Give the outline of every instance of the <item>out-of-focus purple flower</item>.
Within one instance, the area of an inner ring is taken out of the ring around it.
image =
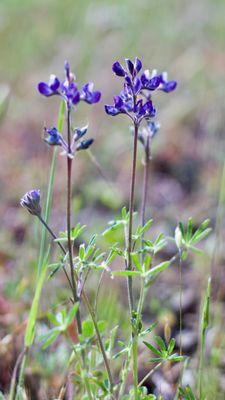
[[[158,75],[156,70],[153,70],[151,74],[149,70],[145,70],[142,74],[140,80],[141,78],[142,89],[152,91],[156,90],[159,86],[161,82],[161,75]]]
[[[52,146],[61,146],[66,154],[68,153],[68,145],[64,139],[63,138],[61,134],[57,129],[58,128],[54,127],[48,129],[44,127],[44,131],[45,135],[44,139],[46,143]]]
[[[126,68],[121,65],[119,61],[114,62],[112,69],[115,74],[116,75],[124,78],[124,88],[119,95],[114,97],[114,105],[105,105],[105,110],[108,115],[115,116],[119,114],[127,114],[137,125],[144,119],[148,119],[154,117],[156,113],[156,111],[151,99],[151,93],[158,89],[162,90],[165,92],[169,92],[175,89],[176,85],[176,81],[167,81],[167,78],[165,74],[158,74],[156,70],[153,70],[151,74],[149,70],[142,71],[142,61],[136,57],[134,63],[130,59],[126,59]]]
[[[101,97],[101,93],[98,91],[94,91],[93,88],[94,86],[92,82],[89,82],[82,87],[80,91],[80,99],[83,100],[89,104],[93,104],[98,103]]]
[[[160,80],[161,80],[159,87],[159,89],[167,93],[168,93],[176,89],[177,85],[177,82],[174,80],[168,81],[168,76],[167,72],[163,72],[160,76]]]
[[[112,65],[112,70],[117,76],[124,77],[126,75],[126,71],[121,64],[117,61]]]
[[[88,128],[88,126],[84,126],[84,127],[74,129],[74,133],[70,144],[70,150],[69,152],[69,147],[67,142],[64,139],[62,135],[57,129],[56,127],[52,127],[48,129],[44,127],[45,136],[44,138],[45,142],[52,146],[61,146],[63,150],[61,154],[69,156],[72,159],[76,151],[88,149],[90,147],[94,140],[93,139],[89,139],[81,141],[77,143],[87,132]]]
[[[156,134],[160,128],[161,125],[160,124],[158,121],[149,121],[151,120],[147,121],[147,129],[152,139]]]
[[[89,149],[88,148],[91,146],[94,141],[94,139],[86,139],[88,140],[84,140],[79,143],[76,148],[77,151]]]
[[[93,91],[93,83],[87,83],[79,90],[77,85],[75,81],[76,77],[70,70],[70,64],[66,61],[64,66],[65,70],[65,80],[61,82],[55,75],[51,75],[48,83],[42,82],[38,83],[38,89],[41,94],[47,97],[54,95],[60,95],[66,102],[68,109],[76,105],[82,100],[88,103],[88,104],[92,104],[96,103],[100,100],[101,94],[99,91]]]
[[[139,130],[138,135],[138,139],[142,144],[143,145],[147,156],[150,158],[151,154],[151,143],[153,138],[160,128],[160,124],[159,122],[147,120],[147,126]]]
[[[21,198],[20,202],[21,206],[25,208],[33,215],[40,216],[41,214],[40,195],[40,190],[36,190],[36,189],[28,192]]]
[[[57,145],[61,146],[62,144],[62,136],[58,130],[54,127],[48,129],[46,128],[44,128],[45,137],[44,138],[45,142],[49,144],[50,145]]]
[[[78,127],[74,129],[74,133],[73,140],[76,141],[78,140],[86,134],[88,129],[88,125],[85,126],[80,128],[78,128]]]

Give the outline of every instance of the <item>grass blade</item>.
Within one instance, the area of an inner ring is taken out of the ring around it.
[[[52,197],[54,180],[56,167],[57,155],[57,147],[54,147],[51,164],[49,181],[48,186],[46,202],[45,209],[44,218],[47,223],[49,219],[52,201]],[[45,227],[42,228],[41,239],[40,248],[38,262],[38,275],[40,275],[41,269],[45,255],[46,242],[47,232],[45,228]],[[63,124],[64,113],[65,109],[65,105],[63,101],[62,101],[60,105],[60,107],[58,117],[57,129],[61,132],[62,132]]]

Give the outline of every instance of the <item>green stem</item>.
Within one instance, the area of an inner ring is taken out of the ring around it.
[[[38,217],[40,221],[44,226],[53,238],[54,240],[58,238],[57,237],[49,226],[45,221],[41,215],[38,216]],[[69,277],[65,267],[63,265],[63,270],[64,272],[71,289],[72,291],[73,289],[73,288]],[[66,251],[63,245],[59,242],[57,242],[60,248],[66,256]]]
[[[132,171],[131,180],[130,194],[129,207],[129,218],[128,237],[128,241],[127,256],[128,254],[127,270],[132,270],[132,261],[131,256],[133,240],[132,241],[133,227],[134,198],[135,182],[136,174],[137,152],[138,131],[139,125],[134,122],[134,130],[133,153]],[[138,398],[138,392],[137,387],[138,381],[137,358],[137,335],[134,331],[133,326],[133,315],[134,307],[133,290],[133,286],[132,277],[128,276],[127,282],[128,292],[128,296],[130,312],[130,315],[132,334],[131,338],[132,342],[132,347],[133,369],[133,381],[135,400],[139,399]]]
[[[26,350],[23,357],[21,364],[19,377],[18,382],[18,388],[23,386],[25,371],[27,359],[27,353],[28,349],[26,349]]]
[[[101,350],[106,369],[111,387],[113,391],[113,381],[111,372],[109,364],[102,341],[100,333],[98,327],[97,321],[96,319],[94,310],[92,308],[88,298],[84,290],[84,288],[81,294],[81,297],[92,319],[95,329],[100,349]],[[44,225],[54,239],[57,238],[55,234],[49,226],[45,223]],[[64,254],[65,255],[66,255],[66,251],[64,247],[58,242],[56,242]],[[75,270],[74,274],[77,281],[78,278]],[[43,222],[43,219],[40,220]]]
[[[138,304],[137,313],[137,318],[141,317],[143,306],[145,295],[145,280],[146,279],[142,278],[141,283],[140,295]]]
[[[131,349],[129,349],[129,350],[125,364],[124,368],[122,370],[122,380],[120,388],[119,393],[118,399],[121,399],[124,393],[127,379],[129,371],[129,368],[131,360]]]
[[[138,400],[138,356],[137,358],[138,352],[138,336],[136,333],[133,337],[132,342],[132,349],[133,367],[133,380],[134,398],[136,400]]]
[[[53,151],[52,159],[51,164],[50,170],[50,174],[48,186],[46,203],[45,208],[45,213],[44,218],[46,222],[48,224],[50,212],[52,200],[53,186],[55,174],[57,157],[57,148],[55,147]],[[47,230],[43,229],[41,234],[41,238],[39,254],[38,263],[38,275],[40,274],[41,268],[43,264],[45,252],[46,238],[46,231]],[[62,131],[65,105],[63,100],[60,105],[58,117],[57,128],[60,132]]]
[[[142,380],[138,385],[138,387],[141,387],[146,380],[147,379],[163,364],[163,361],[158,364],[151,370],[149,372]]]
[[[132,268],[132,262],[131,257],[132,247],[133,239],[132,241],[133,226],[133,222],[134,202],[134,198],[135,182],[136,174],[137,152],[138,128],[138,124],[134,122],[134,132],[133,153],[132,171],[131,180],[130,197],[129,204],[129,218],[128,239],[128,247],[127,251],[128,253],[128,257],[127,270],[131,270]],[[130,310],[131,317],[132,319],[132,311],[134,310],[133,293],[132,282],[132,278],[130,275],[128,278],[128,294]]]
[[[27,351],[29,351],[25,347],[18,357],[14,368],[12,376],[10,389],[9,400],[15,400],[17,381],[17,375],[19,366],[21,365],[19,380],[21,382],[23,375],[21,375],[21,372],[24,373],[24,368],[22,368],[23,362],[24,359]]]
[[[85,292],[83,291],[81,296],[88,311],[91,316],[95,329],[99,345],[103,358],[109,381],[110,387],[110,393],[113,394],[113,380],[109,363],[105,350],[100,333],[98,327],[97,320],[96,320],[94,311]]]
[[[147,139],[147,143],[145,147],[145,151],[144,168],[143,181],[142,194],[142,198],[140,214],[140,222],[141,226],[144,226],[145,222],[146,204],[147,200],[148,184],[149,171],[150,157],[150,138],[148,135]]]
[[[203,399],[203,364],[204,358],[205,340],[205,333],[203,333],[201,343],[200,357],[199,366],[199,382],[198,386],[199,394],[199,398],[200,400]]]
[[[67,232],[68,248],[69,256],[70,272],[73,296],[75,304],[79,300],[77,294],[77,288],[75,280],[74,272],[73,257],[73,248],[71,238],[71,187],[72,165],[72,158],[70,157],[71,151],[71,127],[70,114],[71,110],[68,106],[67,113],[67,139],[68,145],[67,168]],[[82,332],[82,327],[81,320],[80,311],[79,308],[76,317],[78,333],[81,334]]]
[[[179,257],[179,326],[180,340],[179,353],[181,357],[182,355],[182,254],[180,254]]]

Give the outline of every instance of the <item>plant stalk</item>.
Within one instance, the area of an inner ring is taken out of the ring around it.
[[[133,241],[132,239],[133,227],[133,223],[134,201],[134,196],[135,182],[136,174],[137,152],[138,130],[139,125],[136,123],[134,123],[134,131],[133,152],[132,172],[131,179],[130,193],[129,208],[129,218],[128,239],[128,257],[127,270],[131,270],[132,268],[132,262],[131,258],[132,246]],[[132,282],[132,278],[130,275],[128,278],[128,293],[130,312],[132,318],[132,312],[134,309],[133,293]]]
[[[141,387],[146,380],[147,379],[163,364],[163,361],[158,364],[151,370],[149,372],[142,380],[138,385],[138,387]]]
[[[70,115],[71,111],[69,105],[67,108],[67,139],[68,145],[67,168],[67,236],[68,244],[69,260],[71,280],[73,297],[75,303],[79,300],[77,294],[77,288],[74,275],[73,254],[73,248],[71,238],[71,187],[72,165],[72,158],[70,158],[71,150],[71,123],[70,119],[71,119]],[[77,327],[78,333],[81,334],[82,332],[82,327],[81,320],[80,311],[79,308],[76,315]]]
[[[84,290],[83,288],[81,295],[81,297],[92,319],[95,328],[96,334],[101,352],[103,357],[104,362],[111,387],[113,388],[113,381],[111,372],[109,364],[102,341],[94,311]],[[52,230],[45,222],[44,225],[52,237],[55,239],[56,237],[55,233]],[[64,247],[59,243],[61,242],[56,242],[62,251],[64,255],[66,255],[66,251]],[[74,273],[76,280],[78,280],[78,277],[75,270]],[[43,224],[43,219],[40,219]]]
[[[132,262],[131,255],[133,242],[132,238],[133,230],[133,223],[134,201],[135,180],[136,176],[137,153],[138,133],[139,123],[134,122],[134,130],[133,153],[132,169],[131,180],[130,192],[129,209],[129,215],[128,238],[128,244],[127,253],[128,259],[127,266],[127,270],[132,270]],[[132,277],[128,275],[127,281],[128,293],[128,297],[130,312],[131,325],[132,333],[131,337],[132,343],[132,349],[133,371],[133,376],[134,396],[135,400],[139,399],[138,398],[138,391],[137,387],[138,381],[137,356],[137,352],[138,338],[134,328],[133,327],[133,315],[134,307],[133,290],[133,286]]]

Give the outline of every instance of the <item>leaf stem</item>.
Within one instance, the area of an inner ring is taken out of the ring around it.
[[[141,381],[138,385],[138,387],[144,386],[143,385],[143,383],[157,370],[163,363],[163,361],[161,362],[155,366],[152,370],[151,369],[147,375],[146,373],[146,375]]]

